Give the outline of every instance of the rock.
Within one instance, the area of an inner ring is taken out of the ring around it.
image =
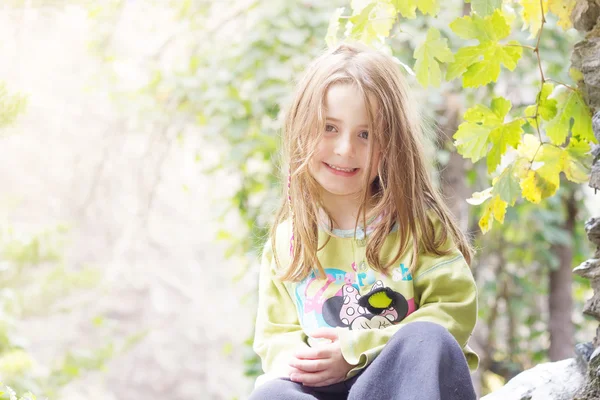
[[[592,281],[600,278],[600,260],[596,259],[590,259],[583,262],[577,267],[573,269],[573,273],[584,278],[588,279]]]
[[[583,75],[583,79],[585,84],[583,89],[585,93],[586,100],[591,109],[596,109],[600,108],[600,37],[589,37],[589,38],[575,44],[571,58],[572,66],[581,71]]]
[[[600,299],[596,293],[591,299],[587,300],[584,306],[583,313],[594,318],[598,321],[600,321]]]
[[[599,190],[600,190],[600,161],[597,161],[592,167],[590,178],[589,186],[594,189]]]
[[[578,30],[586,32],[592,29],[595,25],[596,21],[600,15],[600,6],[592,0],[578,0],[572,12],[571,17],[574,27]]]
[[[575,347],[576,358],[579,368],[583,371],[587,371],[588,364],[592,355],[594,351],[594,347],[592,342],[588,342],[584,343],[578,343]]]
[[[594,218],[591,218],[586,221],[585,225],[585,229],[589,240],[596,246],[600,246],[600,220],[599,216]]]
[[[572,400],[583,385],[585,380],[584,376],[575,359],[573,358],[556,362],[540,364],[529,370],[523,372],[512,379],[503,387],[497,391],[482,397],[481,400]]]

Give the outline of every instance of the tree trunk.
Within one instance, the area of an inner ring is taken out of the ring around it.
[[[549,323],[550,343],[549,356],[552,362],[568,358],[574,357],[574,328],[572,320],[573,301],[572,294],[573,244],[552,245],[552,251],[558,256],[560,263],[559,267],[555,270],[550,271],[549,278]],[[577,207],[574,188],[569,188],[567,194],[563,199],[563,205],[566,210],[566,216],[563,228],[567,233],[573,239],[577,213]]]

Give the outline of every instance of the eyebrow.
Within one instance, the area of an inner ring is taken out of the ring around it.
[[[340,123],[344,121],[341,121],[341,120],[334,117],[326,116],[326,120],[329,120]],[[368,128],[368,124],[362,124],[360,125],[357,126],[363,128]]]

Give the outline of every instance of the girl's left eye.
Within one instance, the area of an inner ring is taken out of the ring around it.
[[[368,132],[366,131],[364,131],[360,133],[359,136],[360,137],[366,139],[368,139]]]

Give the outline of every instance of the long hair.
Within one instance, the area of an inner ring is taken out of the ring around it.
[[[361,216],[365,228],[367,201],[373,204],[372,214],[385,216],[368,236],[366,256],[369,265],[377,271],[389,275],[388,268],[397,262],[411,246],[412,256],[410,271],[414,274],[419,254],[447,255],[454,249],[447,245],[449,240],[459,249],[470,264],[471,247],[432,182],[424,155],[423,134],[420,115],[416,108],[408,86],[392,58],[362,44],[345,42],[327,51],[311,63],[298,83],[285,117],[282,139],[283,161],[289,166],[282,171],[289,171],[287,189],[271,230],[271,239],[277,265],[280,267],[276,243],[277,227],[287,219],[291,224],[290,263],[280,276],[282,280],[300,281],[313,272],[322,277],[326,276],[317,254],[327,243],[318,248],[319,213],[324,212],[331,223],[332,218],[321,205],[319,185],[309,172],[309,163],[324,131],[325,124],[324,109],[327,90],[334,84],[353,84],[363,96],[369,119],[369,138],[374,138],[381,150],[377,178],[372,182],[368,182],[371,170],[365,172],[365,189],[355,228]],[[398,229],[397,253],[390,259],[382,259],[380,254],[386,238],[397,223]],[[375,145],[370,144],[369,167]],[[439,220],[440,229],[435,229],[433,219]]]

